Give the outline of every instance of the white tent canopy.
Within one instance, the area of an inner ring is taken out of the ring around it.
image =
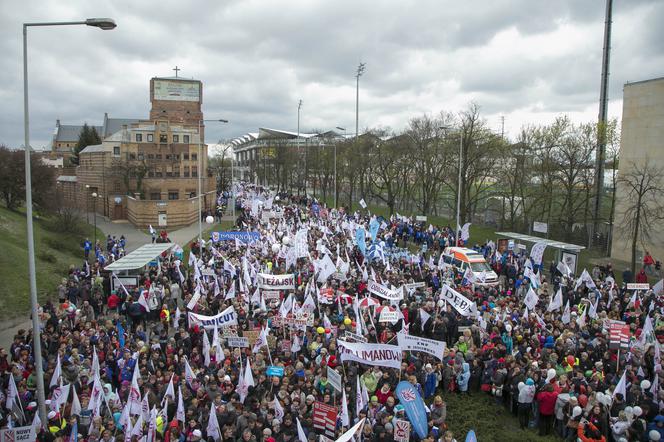
[[[164,252],[176,245],[175,243],[156,243],[154,244],[147,244],[142,246],[118,260],[106,266],[103,270],[116,271],[122,271],[139,269],[145,266],[150,262],[156,259]]]
[[[583,246],[567,243],[539,237],[528,235],[512,232],[496,232],[496,235],[525,242],[537,243],[538,242],[545,243],[549,247],[556,248],[556,249],[573,251],[577,253],[581,250],[586,248]]]

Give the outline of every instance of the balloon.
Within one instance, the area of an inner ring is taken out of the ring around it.
[[[291,241],[289,237],[288,236],[284,236],[282,239],[282,243],[285,245],[289,245]]]
[[[575,357],[571,355],[568,355],[567,357],[567,361],[570,366],[573,366],[575,363]]]
[[[351,325],[352,322],[350,318],[346,317],[343,322],[344,322],[344,325],[349,326],[347,325]]]
[[[586,407],[588,400],[587,396],[585,394],[581,394],[578,398],[578,402],[581,407],[584,408]]]
[[[331,329],[329,328],[325,328],[325,332],[326,334],[330,334],[331,333]]]
[[[356,322],[354,321],[353,322],[352,320],[351,325],[354,329],[356,326]]]
[[[280,251],[280,247],[282,247],[277,243],[276,243],[272,245],[272,252],[274,253],[278,253]]]
[[[206,223],[208,224],[212,224],[214,221],[214,217],[210,215],[208,215],[205,219]]]
[[[326,333],[325,332],[325,328],[319,326],[317,329],[317,333],[320,334]]]

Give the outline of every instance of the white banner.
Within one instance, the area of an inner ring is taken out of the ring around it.
[[[23,427],[17,427],[10,429],[1,430],[0,435],[0,442],[30,442],[30,438],[31,426],[25,426]]]
[[[338,348],[340,353],[341,361],[354,361],[369,365],[389,367],[399,369],[401,366],[402,353],[400,347],[391,345],[363,343],[352,343],[341,340],[338,340]]]
[[[276,300],[280,300],[280,292],[277,290],[265,290],[260,293],[262,294],[265,301]]]
[[[341,376],[335,369],[329,366],[327,368],[327,378],[330,383],[337,391],[341,393],[342,389],[342,385]]]
[[[398,289],[393,291],[386,287],[380,284],[373,280],[369,280],[367,288],[369,292],[388,300],[399,300],[404,298],[403,290]]]
[[[308,228],[303,228],[299,229],[295,236],[294,245],[296,256],[298,258],[309,257],[308,244]]]
[[[214,316],[209,316],[201,315],[190,312],[188,314],[189,323],[190,327],[196,325],[202,326],[206,329],[213,329],[216,327],[221,327],[233,325],[237,325],[237,314],[233,306],[231,306]]]
[[[233,347],[248,348],[249,346],[249,338],[247,337],[239,337],[235,336],[237,337],[230,337],[226,338],[228,347]]]
[[[410,283],[404,284],[403,288],[404,287],[409,292],[418,288],[421,288],[426,287],[426,282],[422,281],[420,282]]]
[[[399,316],[397,311],[392,311],[387,308],[388,307],[383,307],[379,316],[379,322],[386,322],[395,323],[399,320]]]
[[[410,335],[400,332],[397,335],[399,345],[403,351],[415,351],[424,352],[433,356],[441,360],[442,361],[446,345],[444,341],[438,341],[426,338]]]
[[[275,275],[259,273],[258,276],[258,281],[260,289],[281,290],[291,290],[295,289],[295,274],[279,275]]]
[[[445,300],[453,306],[458,312],[464,316],[469,316],[471,312],[471,307],[473,303],[465,297],[447,285],[445,285],[442,290],[441,295],[441,299]]]

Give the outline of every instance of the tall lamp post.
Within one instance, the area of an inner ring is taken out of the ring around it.
[[[86,202],[86,221],[89,225],[89,202],[90,190],[89,192],[90,187],[89,184],[86,184],[85,186],[86,190],[85,194]]]
[[[303,103],[304,102],[300,99],[298,103],[297,116],[297,138],[296,140],[298,152],[301,153],[300,148],[300,114]],[[304,193],[306,197],[307,191],[307,175],[306,177],[307,170],[307,166],[306,149],[305,152],[304,160],[305,164],[305,174],[303,179],[304,185]],[[299,189],[298,194],[299,196]]]
[[[338,208],[338,198],[337,175],[337,144],[335,141],[334,150],[334,209]],[[344,142],[346,139],[346,128],[338,126],[336,128],[340,130],[344,131]]]
[[[40,419],[45,425],[48,421],[46,414],[43,365],[41,350],[40,323],[38,316],[38,305],[35,264],[34,237],[32,214],[32,195],[30,153],[29,126],[28,85],[27,42],[27,27],[83,25],[99,28],[103,30],[113,30],[116,26],[115,21],[109,18],[92,18],[82,21],[60,22],[40,22],[23,24],[23,52],[24,120],[24,134],[26,194],[26,208],[28,255],[31,309],[32,315],[33,347],[36,371],[37,389],[37,395]]]
[[[228,120],[224,119],[202,119],[198,121],[198,167],[197,165],[198,173],[198,215],[199,233],[198,237],[199,251],[202,241],[202,189],[201,176],[203,172],[202,167],[203,167],[202,156],[202,141],[201,128],[203,123],[208,122],[213,122],[228,123]]]
[[[461,125],[458,130],[459,138],[459,152],[458,175],[458,187],[457,191],[456,212],[456,224],[457,224],[455,237],[458,246],[459,237],[458,239],[460,228],[460,215],[461,199],[462,177],[463,155],[463,128]],[[451,126],[440,126],[439,129],[446,131],[452,128],[450,127]]]
[[[99,195],[95,192],[94,191],[91,195],[93,199],[93,206],[94,226],[94,246],[96,249],[96,241],[97,237],[96,236],[97,232],[96,213],[96,203],[98,196]]]

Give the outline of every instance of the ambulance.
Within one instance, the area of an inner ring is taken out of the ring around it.
[[[482,254],[472,249],[461,247],[448,247],[443,251],[442,258],[443,262],[442,267],[452,267],[462,274],[464,274],[469,267],[474,275],[474,284],[478,286],[494,286],[498,285],[498,276],[488,264]]]

